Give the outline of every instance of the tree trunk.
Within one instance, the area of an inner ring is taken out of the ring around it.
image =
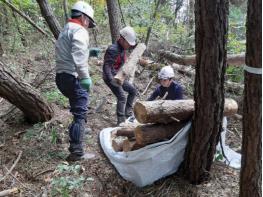
[[[134,114],[137,120],[141,123],[168,123],[176,121],[183,121],[191,119],[193,115],[194,109],[194,101],[192,100],[157,100],[155,101],[139,101],[135,103],[134,108]],[[237,102],[232,99],[225,99],[224,110],[224,116],[229,116],[233,115],[237,113],[238,107]],[[211,113],[208,115],[211,116]]]
[[[143,43],[139,43],[133,51],[129,57],[128,61],[125,63],[114,77],[114,79],[118,84],[122,85],[125,79],[128,77],[133,79],[135,72],[137,63],[142,55],[146,48],[146,47]]]
[[[39,122],[43,122],[47,121],[51,119],[53,115],[53,111],[51,107],[40,95],[34,88],[25,82],[20,79],[19,78],[19,77],[12,74],[4,69],[4,66],[2,62],[0,62],[0,96],[4,98],[17,107],[24,113],[28,121],[32,122],[33,123]]]
[[[173,137],[185,124],[184,122],[172,122],[174,123],[166,124],[152,124],[140,125],[136,127],[134,132],[135,132],[136,143],[139,145],[146,146],[144,145],[151,144],[157,142],[164,141],[162,140],[167,140]]]
[[[156,19],[157,14],[161,0],[157,0],[156,6],[152,17],[151,20],[150,26],[148,27],[147,34],[145,42],[145,44],[147,47],[149,40],[152,29],[153,26]]]
[[[119,7],[118,9],[118,4],[117,0],[107,0],[107,6],[109,18],[110,30],[111,31],[112,43],[115,43],[119,37],[119,32],[121,28],[120,18]]]
[[[196,65],[196,56],[194,55],[180,55],[173,53],[169,51],[159,50],[158,52],[160,57],[168,59],[168,60],[177,64],[184,65]],[[245,63],[245,54],[237,54],[233,55],[228,55],[227,58],[227,64],[234,65],[244,65]]]
[[[260,69],[260,73],[254,73],[245,69],[244,74],[245,76],[244,81],[245,85],[244,92],[243,123],[242,152],[241,173],[240,182],[240,196],[245,197],[250,196],[257,197],[261,196],[262,176],[262,113],[262,68],[262,45],[261,47],[262,39],[262,0],[248,0],[247,25],[246,60],[246,65],[256,69]]]
[[[63,6],[65,21],[66,24],[68,20],[69,19],[68,12],[68,4],[67,0],[63,0]]]
[[[48,0],[37,0],[38,3],[41,11],[42,16],[44,17],[51,31],[56,39],[57,39],[61,30],[61,27],[59,23],[53,14],[52,10],[48,2]]]
[[[224,0],[213,1],[201,0],[196,0],[195,5],[196,37],[195,35],[196,53],[196,66],[195,89],[194,95],[195,105],[195,109],[193,119],[193,130],[189,136],[189,141],[186,149],[186,153],[184,165],[184,173],[191,183],[197,184],[208,178],[210,169],[213,162],[214,156],[222,127],[223,112],[224,106],[224,76],[226,68],[226,49],[227,29],[228,23],[227,19],[228,9],[228,1]]]

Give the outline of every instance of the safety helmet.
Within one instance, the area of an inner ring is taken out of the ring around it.
[[[124,27],[124,28],[120,30],[120,35],[132,46],[134,46],[136,43],[136,34],[133,28],[129,26],[128,26]]]
[[[90,20],[89,28],[92,28],[96,26],[94,19],[94,11],[92,7],[87,3],[83,1],[79,1],[77,2],[76,2],[73,6],[71,10],[72,12],[72,16],[80,16],[81,14],[82,13],[86,15]]]
[[[158,78],[161,79],[169,79],[174,77],[175,76],[173,68],[170,66],[166,66],[162,68],[158,74]]]

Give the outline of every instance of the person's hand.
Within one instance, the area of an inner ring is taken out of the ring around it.
[[[81,87],[85,89],[89,92],[91,88],[92,84],[92,82],[91,78],[84,78],[80,80],[80,83]]]

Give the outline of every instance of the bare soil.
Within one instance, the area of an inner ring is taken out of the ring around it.
[[[195,196],[209,197],[214,196],[238,196],[239,190],[239,177],[240,171],[232,168],[220,162],[215,162],[210,173],[210,180],[199,185],[192,185],[176,174],[170,176],[157,181],[153,184],[142,188],[138,188],[133,184],[123,179],[118,173],[103,152],[99,144],[98,135],[103,128],[112,127],[116,126],[116,118],[115,114],[116,100],[101,78],[102,68],[94,58],[90,63],[92,76],[95,83],[90,98],[90,106],[87,126],[93,130],[86,136],[87,150],[96,154],[95,159],[72,163],[68,163],[65,159],[68,153],[68,133],[67,128],[72,119],[72,115],[69,112],[67,102],[62,104],[60,100],[53,101],[53,105],[55,112],[54,118],[48,122],[31,125],[25,122],[22,113],[5,100],[0,98],[0,103],[1,107],[0,112],[0,167],[0,191],[17,187],[19,192],[10,196],[76,196],[80,197],[97,196],[170,196],[186,197]],[[23,76],[29,82],[33,82],[36,76],[39,80],[47,71],[54,67],[53,52],[48,49],[48,53],[43,54],[39,52],[41,50],[33,50],[28,57],[28,52],[15,55],[17,56],[7,55],[1,59],[18,73]],[[233,118],[228,118],[228,130],[226,143],[237,152],[240,152],[241,146],[241,121]],[[157,73],[148,69],[139,68],[140,73],[136,74],[135,84],[141,94],[151,78]],[[186,97],[191,98],[193,94],[193,87],[194,79],[176,72],[176,80],[183,84],[186,90]],[[56,91],[54,80],[54,72],[49,73],[39,88],[42,93]],[[150,93],[156,85],[155,81],[149,91],[137,98],[145,99]],[[17,159],[20,153],[21,157],[10,173],[8,171]],[[243,99],[238,95],[232,95],[233,98]],[[99,110],[96,108],[103,103]]]

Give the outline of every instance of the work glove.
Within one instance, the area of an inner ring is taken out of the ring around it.
[[[80,83],[81,87],[85,89],[89,92],[91,88],[92,84],[92,82],[91,78],[84,78],[80,80]]]

